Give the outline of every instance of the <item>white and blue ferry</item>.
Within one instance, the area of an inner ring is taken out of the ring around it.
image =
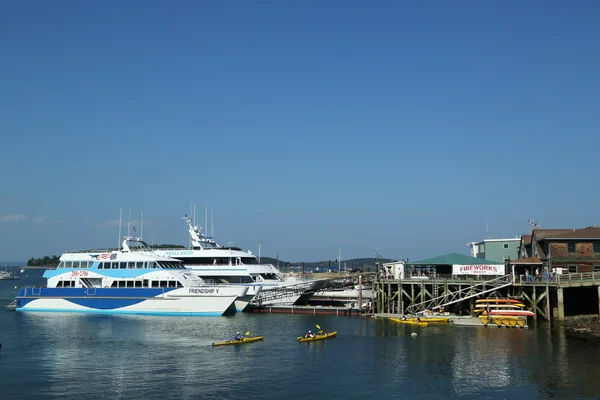
[[[242,286],[208,285],[195,274],[186,269],[181,261],[156,254],[140,239],[128,237],[123,241],[123,248],[115,251],[63,253],[57,269],[44,271],[44,276],[47,280],[47,287],[25,287],[20,290],[15,300],[14,305],[16,311],[42,311],[125,314],[181,315],[186,316],[219,316],[229,313],[235,313],[235,300],[246,295],[248,288]]]

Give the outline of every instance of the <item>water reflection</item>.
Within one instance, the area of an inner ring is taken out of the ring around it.
[[[477,328],[437,325],[422,328],[363,318],[295,315],[238,315],[226,318],[188,318],[30,313],[0,313],[0,331],[5,345],[0,362],[2,395],[8,398],[28,397],[45,398],[73,397],[119,399],[206,398],[246,399],[251,398],[321,399],[342,398],[453,398],[554,398],[595,397],[600,391],[595,369],[600,351],[598,347],[567,338],[562,331],[540,326],[527,330],[495,328]],[[265,336],[265,340],[238,346],[211,347],[211,343],[229,339],[237,330]],[[328,331],[338,330],[337,338],[299,344],[295,338],[318,324]]]

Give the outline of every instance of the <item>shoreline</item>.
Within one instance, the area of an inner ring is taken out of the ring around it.
[[[589,340],[600,341],[600,315],[593,314],[591,315],[582,315],[565,317],[564,326],[566,334],[572,337]]]

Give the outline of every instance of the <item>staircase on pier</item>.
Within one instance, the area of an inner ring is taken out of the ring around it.
[[[433,283],[433,295],[431,299],[411,305],[406,308],[406,312],[411,314],[428,310],[434,310],[475,297],[491,293],[499,289],[513,285],[513,276],[509,274],[504,276],[492,279],[487,281],[474,283],[471,285],[452,292],[439,295],[437,284]]]

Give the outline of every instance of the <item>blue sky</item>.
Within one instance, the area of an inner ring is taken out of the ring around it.
[[[76,249],[117,245],[119,208],[127,221],[129,205],[136,221],[144,211],[144,239],[161,243],[188,243],[182,216],[195,202],[199,221],[203,221],[205,205],[214,213],[216,238],[257,252],[257,241],[262,241],[261,254],[292,261],[333,260],[341,248],[342,258],[371,257],[378,248],[382,257],[420,259],[450,252],[468,253],[467,242],[485,238],[487,220],[490,237],[511,237],[527,232],[529,217],[547,228],[581,227],[600,223],[598,196],[600,105],[600,5],[597,1],[459,2],[269,1],[59,1],[3,2],[0,17],[1,72],[0,77],[0,259],[19,260]]]

